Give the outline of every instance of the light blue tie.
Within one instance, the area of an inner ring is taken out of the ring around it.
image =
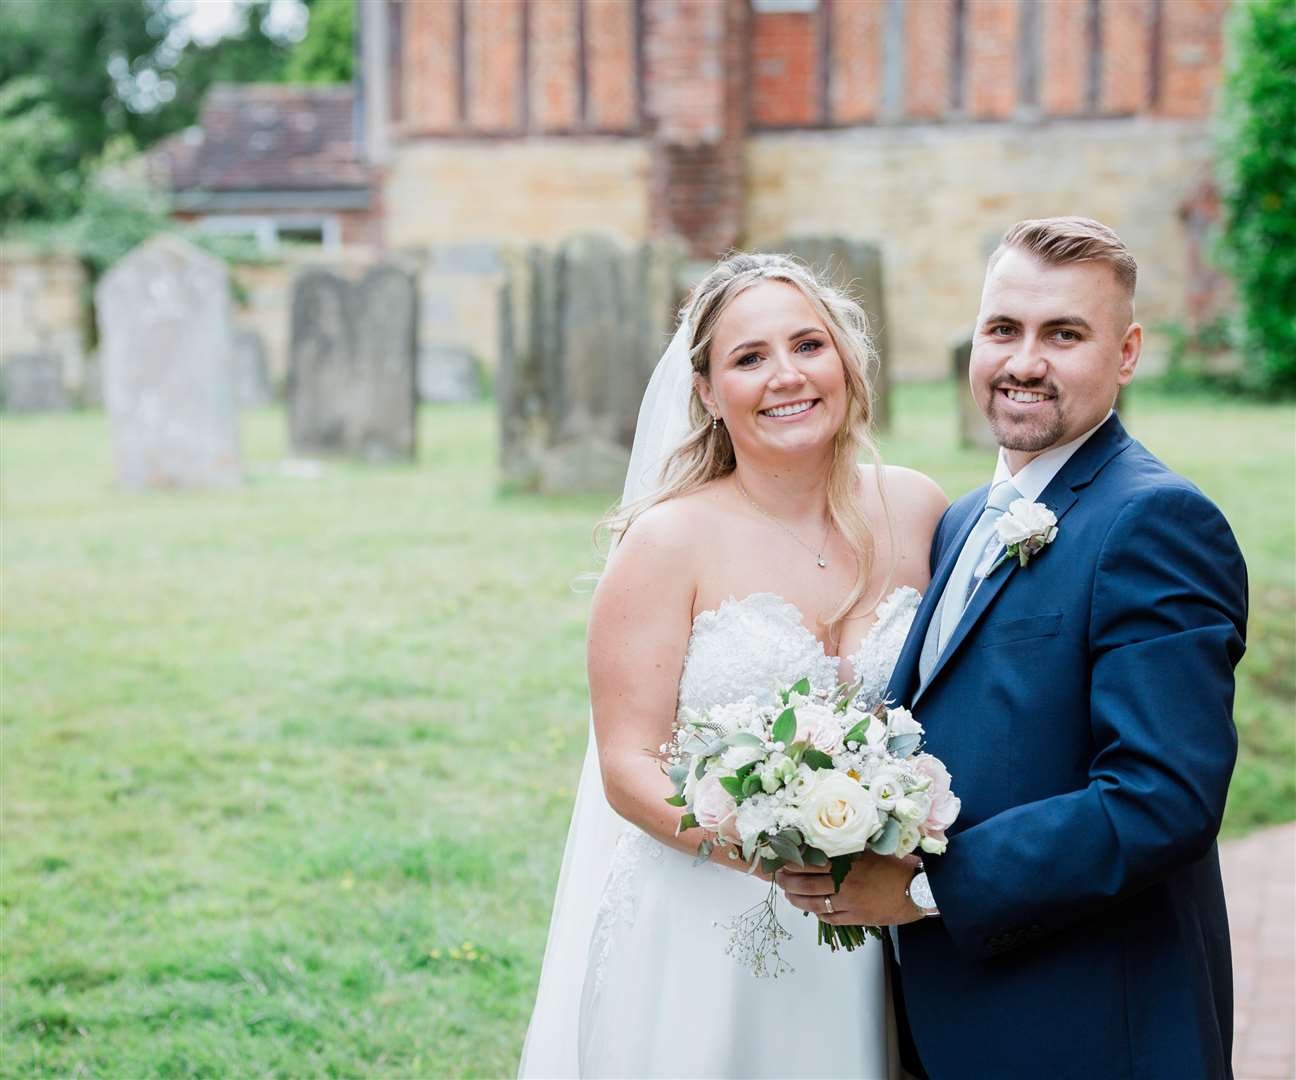
[[[941,598],[938,609],[934,614],[920,658],[920,679],[925,684],[936,661],[952,636],[980,580],[975,573],[999,543],[995,525],[1011,503],[1022,497],[1010,481],[1003,481],[992,489],[987,504],[964,544]]]

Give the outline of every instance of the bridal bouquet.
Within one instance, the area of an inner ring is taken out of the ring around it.
[[[729,848],[728,857],[771,872],[787,864],[829,866],[836,887],[845,879],[854,856],[865,851],[902,857],[918,849],[930,855],[945,851],[947,830],[961,809],[945,767],[936,757],[919,752],[923,728],[906,709],[879,704],[869,709],[856,699],[856,687],[842,686],[832,693],[813,691],[805,678],[780,692],[777,706],[760,706],[752,697],[699,713],[685,709],[671,741],[658,756],[677,789],[666,802],[685,809],[679,832],[700,828],[706,833],[698,848],[698,862],[708,859],[717,846]],[[756,975],[777,975],[788,968],[779,954],[780,941],[791,939],[776,917],[777,888],[772,884],[766,900],[727,925],[731,932],[727,951],[751,967]],[[854,949],[881,932],[878,927],[840,926],[819,922],[819,941],[833,949]]]

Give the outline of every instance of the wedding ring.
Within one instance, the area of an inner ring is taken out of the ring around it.
[[[825,905],[826,913],[830,914],[834,913],[831,897],[825,897]]]

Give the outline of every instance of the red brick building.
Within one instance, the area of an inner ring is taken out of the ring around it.
[[[799,233],[840,233],[878,241],[888,260],[894,327],[903,370],[917,375],[943,369],[944,341],[972,315],[984,251],[1005,226],[1023,216],[1067,212],[1091,213],[1122,231],[1150,273],[1141,295],[1160,318],[1183,310],[1188,257],[1175,207],[1202,182],[1210,157],[1206,126],[1220,72],[1226,0],[366,0],[362,5],[363,136],[382,191],[384,240],[390,245],[444,247],[553,241],[573,231],[603,230],[626,240],[679,237],[701,258]]]

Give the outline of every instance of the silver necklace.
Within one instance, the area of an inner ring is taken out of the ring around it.
[[[735,472],[734,476],[737,487],[754,509],[782,529],[800,545],[815,556],[817,566],[822,569],[828,568],[823,554],[831,533],[831,519],[829,519],[823,542],[817,553],[811,546],[806,544],[802,539],[785,524],[761,507],[750,495]]]

